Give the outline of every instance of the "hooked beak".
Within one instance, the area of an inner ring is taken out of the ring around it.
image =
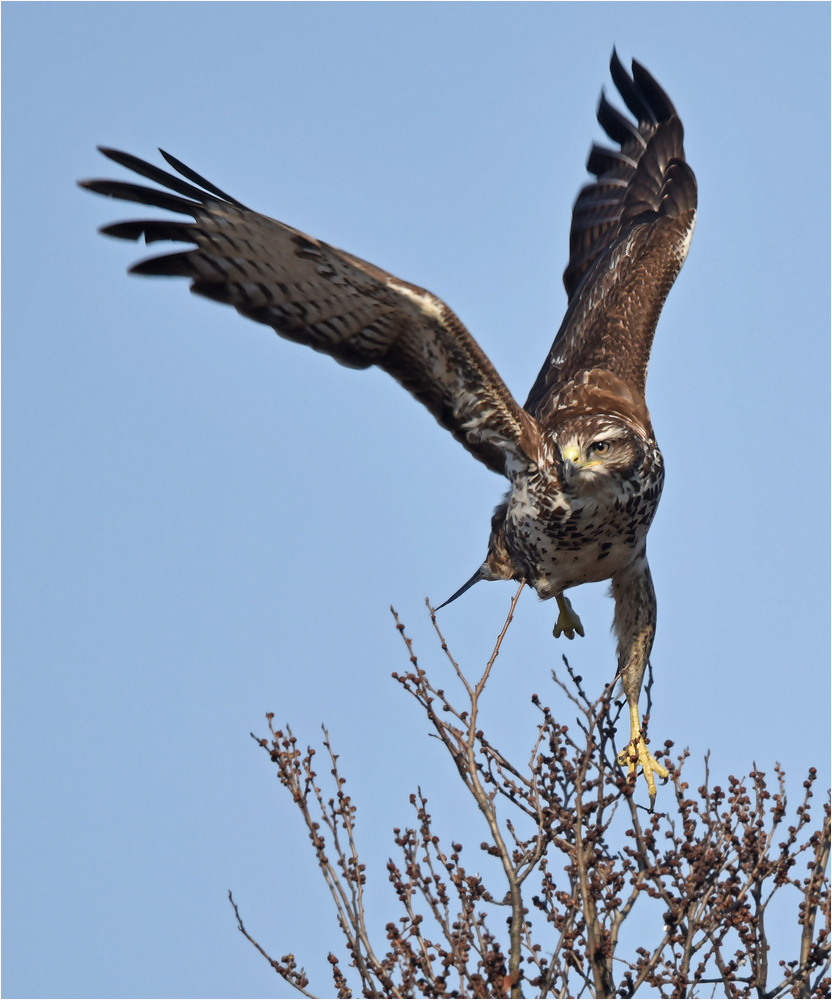
[[[582,470],[583,465],[580,452],[577,446],[573,445],[566,448],[562,449],[563,466],[565,478],[570,479]]]

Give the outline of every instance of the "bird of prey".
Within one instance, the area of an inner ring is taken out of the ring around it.
[[[173,212],[190,219],[122,221],[100,231],[120,239],[183,242],[194,248],[142,261],[130,268],[134,274],[188,277],[192,292],[232,305],[242,314],[353,368],[381,367],[405,387],[476,458],[509,481],[509,490],[493,515],[486,559],[460,593],[479,580],[524,580],[542,599],[555,598],[559,611],[554,636],[585,634],[565,591],[587,582],[611,580],[619,674],[630,712],[630,741],[619,757],[631,776],[641,766],[653,806],[656,776],[668,776],[647,748],[637,704],[655,633],[656,601],[646,554],[646,537],[663,489],[663,463],[645,401],[645,381],[652,340],[663,303],[686,257],[694,226],[697,197],[695,177],[684,157],[682,125],[670,100],[649,73],[634,60],[630,75],[613,51],[611,76],[634,121],[614,108],[602,93],[596,116],[614,148],[593,146],[586,167],[594,179],[582,189],[574,205],[564,282],[569,302],[565,317],[524,406],[519,406],[482,350],[450,308],[430,292],[245,206],[166,153],[161,154],[180,177],[125,153],[102,147],[103,154],[162,188],[108,180],[84,181],[81,185],[100,194]]]

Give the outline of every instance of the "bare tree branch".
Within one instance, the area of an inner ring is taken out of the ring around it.
[[[463,844],[452,838],[445,847],[435,831],[422,788],[410,797],[416,823],[392,831],[400,860],[387,859],[387,874],[401,916],[384,924],[385,945],[377,945],[381,926],[365,909],[366,872],[355,827],[356,807],[347,793],[326,728],[323,740],[333,792],[325,795],[314,769],[315,749],[301,753],[291,729],[275,730],[268,715],[270,738],[256,740],[270,756],[301,815],[332,899],[351,965],[345,973],[334,954],[327,955],[338,997],[471,997],[634,997],[647,988],[662,996],[780,997],[827,997],[830,991],[830,806],[825,802],[821,827],[813,829],[811,806],[817,773],[810,768],[801,803],[789,814],[783,770],[775,764],[773,783],[754,765],[747,776],[713,786],[707,755],[703,783],[692,793],[682,771],[690,763],[687,749],[673,759],[671,741],[658,753],[669,772],[669,787],[659,799],[666,811],[650,812],[636,801],[637,787],[617,765],[616,730],[621,712],[611,684],[593,701],[566,659],[566,677],[552,676],[568,725],[533,695],[539,718],[526,759],[513,763],[484,732],[485,688],[515,611],[518,590],[485,668],[472,681],[452,654],[429,605],[432,624],[461,693],[462,703],[429,680],[395,611],[391,609],[410,662],[406,673],[392,675],[425,713],[483,819],[486,836],[479,848],[499,863],[498,875],[469,874],[462,862]],[[783,890],[799,893],[795,958],[778,957],[779,983],[771,986],[772,946],[767,933],[773,906],[781,916],[789,902]],[[308,998],[308,979],[291,953],[276,961],[249,935],[229,893],[239,929],[284,980]],[[625,945],[624,924],[631,919],[662,929],[636,946]],[[490,920],[508,912],[506,941],[490,928]],[[647,683],[649,717],[651,676]]]

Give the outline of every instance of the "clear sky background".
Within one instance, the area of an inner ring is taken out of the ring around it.
[[[153,160],[162,146],[244,202],[430,289],[450,302],[522,402],[560,325],[570,212],[591,143],[603,137],[593,117],[614,43],[623,59],[639,58],[667,90],[685,122],[687,156],[698,177],[700,213],[689,259],[661,317],[648,380],[648,401],[667,468],[666,489],[648,544],[659,605],[652,739],[690,748],[689,781],[698,785],[708,749],[714,780],[783,762],[795,802],[810,764],[829,782],[829,6],[825,4],[3,4],[4,824],[5,997],[271,997],[288,991],[237,932],[225,893],[232,888],[251,932],[278,957],[292,950],[326,995],[326,950],[344,949],[300,819],[249,732],[263,735],[267,710],[316,744],[326,721],[359,810],[359,830],[378,926],[397,916],[385,878],[393,828],[413,821],[407,797],[421,783],[441,833],[478,844],[484,832],[461,801],[458,777],[390,672],[408,664],[387,608],[397,607],[428,670],[451,689],[422,601],[443,601],[480,565],[503,482],[478,464],[385,374],[349,371],[167,281],[125,277],[125,268],[147,250],[96,235],[97,226],[142,213],[75,188],[77,178],[126,175],[94,151],[105,143]],[[598,694],[613,673],[612,602],[604,584],[572,592],[588,636],[572,643],[551,637],[556,608],[526,592],[483,702],[495,743],[524,758],[534,733],[533,691],[566,716],[548,677],[564,652]],[[441,615],[450,646],[471,672],[483,663],[515,591],[512,584],[481,584]]]

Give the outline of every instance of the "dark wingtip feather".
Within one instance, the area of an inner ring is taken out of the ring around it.
[[[110,147],[99,146],[98,150],[109,159],[130,170],[171,190],[201,203],[205,200],[205,192],[168,172],[133,155]]]
[[[675,108],[664,90],[644,67],[634,59],[632,62],[633,80],[638,90],[644,94],[653,114],[657,121],[666,121],[677,115]]]
[[[610,72],[613,80],[625,104],[634,116],[641,122],[657,121],[651,109],[640,93],[633,80],[627,72],[620,60],[614,48],[610,64]]]
[[[105,226],[98,229],[102,234],[121,239],[135,241],[144,238],[145,244],[164,240],[199,244],[196,229],[187,223],[173,221],[131,220]]]
[[[594,144],[587,162],[587,170],[598,179],[582,189],[573,207],[569,262],[564,273],[564,283],[571,303],[589,269],[621,231],[621,225],[631,225],[636,217],[647,212],[678,215],[695,205],[695,189],[692,172],[665,173],[671,160],[684,160],[682,127],[673,105],[665,92],[641,64],[633,60],[631,76],[613,46],[610,62],[611,77],[631,115],[622,113],[610,104],[603,90],[597,109],[597,121],[618,148],[607,149]]]
[[[587,171],[599,177],[609,171],[623,167],[634,171],[637,166],[637,162],[620,150],[612,150],[593,144],[587,163]]]
[[[628,142],[634,142],[644,147],[645,141],[634,124],[609,103],[602,89],[596,116],[599,123],[609,137],[623,147]]]
[[[202,280],[193,282],[190,287],[190,291],[194,294],[200,295],[223,304],[229,304],[229,294],[228,285],[224,283],[219,283]]]
[[[123,222],[100,227],[98,231],[103,235],[107,235],[116,238],[125,240],[136,241],[142,236],[144,229],[143,224],[139,222]]]
[[[129,273],[150,276],[164,276],[193,277],[195,273],[192,259],[193,251],[183,251],[185,252],[151,258],[138,262],[129,268]]]
[[[175,170],[194,183],[199,185],[207,191],[219,197],[241,209],[247,209],[244,205],[215,185],[210,182],[172,155],[160,148],[159,151],[164,158]]]
[[[114,198],[164,209],[177,213],[193,216],[194,210],[199,207],[198,203],[165,191],[121,181],[103,180],[96,179],[78,182],[80,186],[95,193]]]
[[[159,150],[168,163],[183,176],[194,183],[187,183],[180,178],[131,154],[109,147],[100,145],[96,148],[107,158],[183,197],[175,198],[166,192],[118,181],[97,180],[79,181],[79,186],[97,193],[116,198],[148,204],[187,214],[193,214],[193,208],[197,205],[205,204],[209,194],[245,211],[245,206],[165,151]]]
[[[126,166],[131,166],[128,161],[138,159],[115,148],[102,145],[98,145],[96,148],[102,155],[116,162]]]

